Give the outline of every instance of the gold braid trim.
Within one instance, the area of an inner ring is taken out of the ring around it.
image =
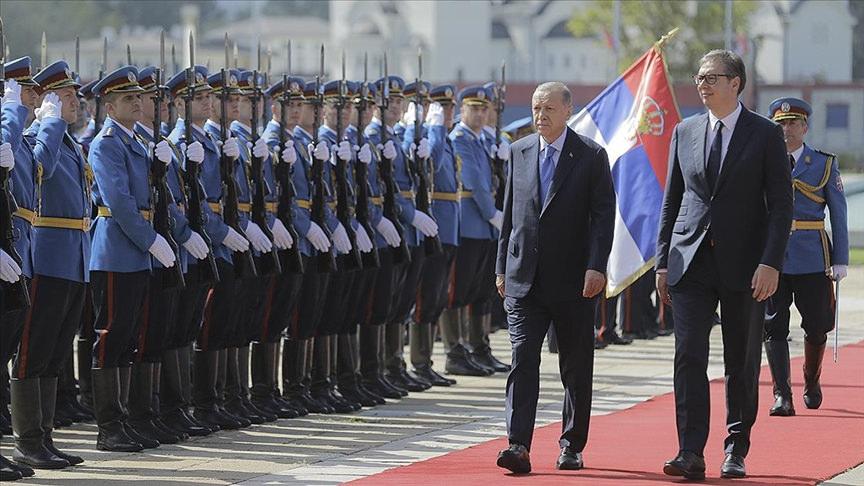
[[[833,167],[834,160],[834,156],[829,156],[825,164],[825,170],[822,178],[816,186],[811,185],[803,181],[794,178],[792,184],[794,189],[799,191],[802,195],[815,202],[820,204],[825,203],[825,199],[822,197],[816,194],[816,192],[822,190],[830,178],[832,165]]]

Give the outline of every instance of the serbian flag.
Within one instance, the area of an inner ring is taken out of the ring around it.
[[[615,296],[653,267],[660,214],[667,173],[669,146],[674,128],[681,118],[667,75],[660,42],[649,50],[581,111],[570,119],[568,124],[576,132],[591,138],[607,150],[617,199],[615,234],[607,271],[607,297]]]

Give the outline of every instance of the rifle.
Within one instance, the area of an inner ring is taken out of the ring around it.
[[[187,192],[187,216],[190,228],[198,233],[209,247],[205,265],[199,265],[201,283],[211,286],[219,282],[220,278],[213,250],[212,243],[206,231],[205,223],[206,219],[201,202],[205,198],[204,191],[199,179],[199,166],[197,162],[187,161],[185,169]],[[194,37],[190,31],[189,42],[189,50],[190,64],[186,71],[186,83],[187,87],[184,97],[185,102],[184,137],[187,146],[194,142],[193,134],[192,105],[195,98],[195,91],[196,75],[194,57]]]
[[[75,41],[75,77],[79,79],[80,83],[80,37],[76,36]]]
[[[312,174],[311,189],[312,193],[311,210],[311,219],[319,226],[330,240],[331,234],[326,222],[325,213],[326,198],[329,192],[323,178],[324,162],[317,160],[311,152],[309,154],[312,159]],[[313,153],[318,141],[318,132],[321,107],[323,103],[323,94],[320,89],[320,85],[324,69],[324,47],[322,43],[320,54],[320,62],[319,73],[316,77],[315,99],[313,101],[314,116],[312,136]],[[335,248],[331,245],[327,252],[319,253],[317,263],[318,272],[329,273],[334,272],[338,269],[336,259]]]
[[[339,267],[349,270],[362,269],[362,256],[357,246],[356,235],[351,224],[352,214],[354,209],[351,200],[354,196],[353,191],[348,181],[348,163],[337,156],[336,174],[337,218],[345,229],[351,248],[349,254],[339,256]],[[347,92],[347,84],[345,78],[345,56],[343,50],[342,57],[342,77],[338,85],[338,94],[336,106],[336,140],[334,148],[338,145],[343,136],[342,114],[345,108],[345,100]]]
[[[362,262],[363,268],[380,268],[380,256],[377,248],[374,243],[375,238],[370,219],[369,199],[372,191],[368,178],[368,165],[358,161],[355,165],[355,178],[356,192],[355,215],[359,223],[373,242],[372,249],[369,253],[362,254]],[[363,118],[367,108],[367,98],[369,94],[368,79],[368,54],[364,54],[364,79],[359,90],[360,97],[357,108],[356,146],[361,147],[364,143],[364,131]]]
[[[265,236],[272,242],[273,236],[268,224],[266,214],[265,193],[268,189],[264,180],[263,165],[263,160],[250,152],[251,160],[252,181],[253,185],[251,197],[251,220],[260,227]],[[252,92],[249,98],[251,106],[251,140],[254,145],[260,137],[258,133],[259,121],[259,103],[261,99],[261,93],[258,81],[259,71],[261,67],[261,48],[259,40],[258,49],[258,67],[253,71],[252,80]],[[262,275],[270,275],[282,273],[279,255],[274,247],[267,255],[262,255],[259,260]]]
[[[505,106],[504,98],[506,91],[506,64],[502,62],[501,71],[501,83],[496,86],[496,117],[495,134],[496,146],[500,147],[502,141],[501,134],[502,117]],[[505,166],[507,161],[498,159],[497,154],[493,154],[493,160],[492,169],[496,180],[497,178],[497,186],[495,196],[495,206],[499,209],[503,209],[504,194],[504,185],[506,182]]]
[[[234,176],[234,171],[237,161],[226,156],[223,150],[220,156],[220,169],[222,185],[223,213],[223,221],[239,234],[243,234],[240,224],[238,191],[237,182]],[[229,139],[227,110],[229,99],[229,76],[228,72],[229,58],[229,51],[228,36],[226,32],[225,37],[225,62],[221,71],[222,88],[220,94],[220,138],[223,144]],[[241,252],[234,252],[233,258],[236,276],[241,279],[256,277],[257,273],[251,248]]]
[[[128,43],[126,47],[127,60],[127,64],[129,65],[133,65],[132,58],[131,47]]]
[[[14,245],[16,239],[13,221],[13,215],[18,208],[9,184],[9,169],[3,168],[0,172],[0,186],[2,186],[2,194],[0,194],[0,246],[21,268],[22,260]],[[3,311],[26,309],[31,306],[28,285],[23,274],[14,284],[2,282],[3,302]],[[0,92],[5,92],[5,75],[6,51],[5,32],[3,26],[2,18],[0,18]]]
[[[422,110],[423,94],[425,94],[425,86],[422,82],[422,50],[418,47],[418,76],[415,80],[415,90],[414,101],[415,107],[414,138],[413,171],[418,182],[415,197],[415,208],[433,218],[431,208],[430,160],[426,158],[420,158],[418,154],[419,145],[422,137]],[[424,251],[427,256],[443,253],[443,249],[439,236],[424,237]]]
[[[169,117],[168,123],[169,127],[175,127],[177,115],[176,110],[176,105],[171,101],[168,105]],[[171,49],[171,56],[172,72],[175,73],[178,71],[178,67],[176,59],[176,53],[175,46],[176,45],[172,44]]]
[[[382,152],[380,163],[380,171],[384,186],[383,214],[394,226],[400,238],[400,245],[398,249],[394,249],[393,262],[397,264],[411,262],[411,257],[410,249],[404,235],[404,229],[398,218],[402,210],[397,204],[395,198],[399,191],[398,187],[395,181],[393,161],[384,157]],[[389,135],[386,116],[389,105],[389,81],[387,56],[385,51],[384,56],[384,68],[380,110],[382,127],[381,128],[381,145],[386,145]]]
[[[47,65],[47,37],[45,31],[43,31],[41,39],[40,48],[40,65],[39,70],[44,69]],[[5,58],[5,52],[4,55]]]
[[[299,236],[293,225],[293,219],[292,202],[295,198],[296,192],[293,182],[293,165],[285,163],[274,164],[274,173],[279,183],[279,202],[276,216],[284,225],[291,236],[294,243],[291,248],[280,252],[283,268],[289,268],[292,273],[303,274],[305,270],[302,255],[299,249]],[[287,73],[283,74],[282,81],[283,90],[279,100],[280,106],[280,122],[279,137],[280,149],[284,150],[287,140],[287,105],[289,101],[289,94],[288,77],[291,71],[291,44],[289,39],[287,47]]]
[[[100,133],[103,121],[102,118],[102,96],[98,94],[94,93],[95,110],[94,117],[94,121],[95,133]],[[107,37],[103,37],[103,47],[102,58],[98,75],[98,79],[101,80],[104,76],[107,64],[107,56],[108,44]]]
[[[154,72],[156,92],[154,99],[154,109],[153,128],[154,144],[151,167],[151,203],[153,207],[153,222],[154,230],[166,240],[175,256],[175,266],[161,273],[160,282],[163,290],[185,287],[185,283],[182,266],[180,265],[179,248],[173,237],[173,231],[175,222],[169,211],[169,206],[173,197],[167,182],[167,166],[157,159],[155,146],[159,144],[163,139],[161,131],[162,122],[161,115],[161,107],[164,100],[164,89],[162,85],[162,77],[164,62],[164,31],[162,31],[160,41],[160,63]]]

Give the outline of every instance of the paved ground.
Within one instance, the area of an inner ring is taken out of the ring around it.
[[[102,453],[95,450],[95,425],[87,424],[56,431],[55,440],[62,449],[82,455],[86,460],[83,465],[61,471],[39,471],[36,476],[19,484],[109,486],[138,483],[174,485],[209,484],[275,485],[280,484],[335,484],[459,449],[504,435],[503,396],[505,375],[481,378],[462,378],[454,388],[437,388],[379,407],[348,415],[317,415],[278,422],[167,446],[139,454]],[[639,341],[629,346],[614,346],[598,352],[595,359],[594,414],[605,414],[631,406],[652,396],[672,391],[672,371],[673,337],[666,337],[648,341]],[[864,267],[855,267],[842,285],[841,308],[841,344],[864,340]],[[546,353],[541,370],[541,395],[538,413],[538,426],[560,420],[561,387],[558,378],[556,356]],[[714,331],[709,372],[712,378],[722,376],[722,357],[718,331]],[[864,465],[824,483],[834,485],[864,485]],[[508,357],[510,346],[505,332],[493,334],[493,346],[498,357]],[[803,354],[802,333],[793,331],[792,355]],[[3,443],[3,455],[11,454],[8,436]],[[825,366],[832,366],[829,348]],[[443,357],[438,353],[436,363],[443,363]],[[585,461],[590,461],[590,444]]]

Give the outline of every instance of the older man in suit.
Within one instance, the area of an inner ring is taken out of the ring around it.
[[[764,301],[776,291],[792,218],[791,174],[780,126],[743,107],[738,98],[746,82],[745,64],[736,53],[717,49],[703,56],[695,82],[708,113],[687,118],[676,127],[670,147],[669,171],[662,211],[656,258],[656,282],[660,298],[672,305],[675,318],[676,351],[674,361],[674,383],[679,444],[679,454],[663,466],[667,475],[698,479],[705,478],[703,451],[709,432],[709,388],[707,372],[711,320],[719,301],[721,310],[726,384],[727,433],[721,477],[745,477],[744,459],[750,447],[750,431],[756,419]]]
[[[571,111],[571,95],[565,84],[554,82],[539,85],[532,96],[532,113],[537,132],[515,142],[511,148],[503,218],[496,263],[496,284],[507,311],[512,350],[512,370],[507,381],[506,414],[510,446],[498,455],[497,465],[516,473],[531,472],[529,456],[538,399],[540,354],[542,342],[551,321],[557,334],[561,380],[565,389],[562,431],[559,442],[561,452],[556,465],[560,469],[579,469],[583,467],[582,452],[587,441],[592,390],[594,299],[605,287],[605,272],[613,238],[615,197],[606,151],[591,140],[575,133],[565,125]]]

